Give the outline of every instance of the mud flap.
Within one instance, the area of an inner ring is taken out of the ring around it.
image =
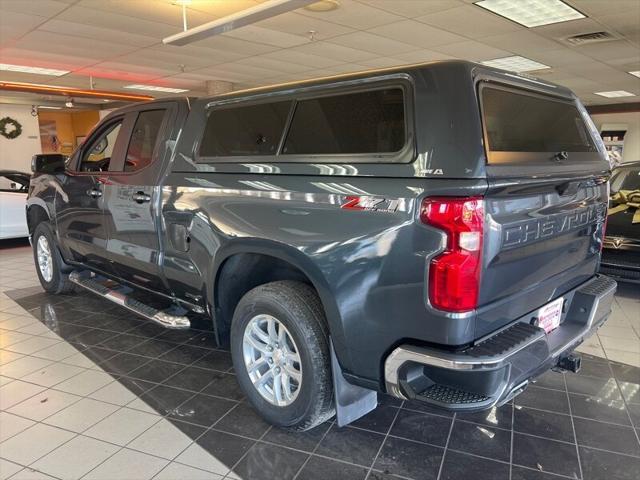
[[[333,383],[337,422],[339,427],[347,425],[365,415],[376,408],[377,404],[377,392],[373,390],[368,389],[348,383],[344,377],[340,366],[336,356],[332,342],[330,344]]]

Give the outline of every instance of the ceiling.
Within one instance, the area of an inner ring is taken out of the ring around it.
[[[89,88],[90,75],[97,89],[135,92],[121,89],[126,84],[139,83],[190,89],[189,95],[205,95],[207,79],[233,82],[236,89],[374,68],[453,58],[483,61],[513,55],[520,55],[550,66],[532,75],[570,87],[589,105],[636,102],[640,99],[640,79],[626,72],[640,70],[640,0],[564,0],[583,13],[586,18],[529,29],[472,4],[475,0],[339,0],[340,7],[327,13],[300,9],[182,47],[162,45],[161,39],[182,30],[182,7],[169,0],[0,0],[0,63],[7,63],[70,70],[68,75],[57,77],[1,71],[0,80]],[[188,25],[192,27],[253,6],[262,0],[193,0],[187,8]],[[572,47],[562,40],[571,35],[603,31],[614,34],[614,40]],[[594,92],[626,89],[637,96],[610,99],[598,96]]]

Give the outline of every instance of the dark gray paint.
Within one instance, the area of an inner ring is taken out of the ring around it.
[[[206,307],[212,313],[217,311],[216,284],[221,266],[236,253],[257,253],[281,259],[301,270],[319,293],[326,312],[337,357],[349,381],[380,389],[382,363],[388,352],[400,343],[440,345],[444,348],[460,347],[534,310],[594,275],[599,259],[600,219],[572,231],[503,251],[501,232],[521,222],[567,215],[576,208],[605,203],[606,187],[599,179],[609,171],[602,151],[586,165],[548,163],[526,167],[507,165],[486,167],[476,82],[483,80],[525,87],[572,99],[571,91],[465,62],[442,62],[422,66],[271,89],[229,94],[213,99],[175,100],[175,121],[164,130],[164,145],[145,179],[123,175],[96,175],[108,178],[110,187],[122,193],[142,188],[152,196],[149,225],[128,241],[144,249],[129,248],[130,262],[124,263],[122,252],[107,253],[120,273],[136,264],[159,293]],[[414,160],[408,163],[348,162],[319,158],[314,164],[254,161],[246,163],[199,163],[195,154],[208,109],[219,103],[267,97],[292,97],[303,86],[306,92],[339,91],[343,80],[349,89],[360,82],[367,86],[375,83],[378,76],[384,82],[399,80],[410,86]],[[486,196],[487,218],[481,298],[483,305],[477,312],[449,314],[432,309],[427,300],[427,262],[444,248],[444,234],[417,221],[420,203],[426,196]],[[366,195],[399,200],[396,212],[341,210],[347,195]],[[60,211],[79,200],[78,176],[46,177],[56,185],[55,203]],[[69,228],[56,217],[64,259],[74,261],[65,242]],[[128,280],[150,288],[147,281],[130,274]],[[126,108],[125,114],[155,106],[148,104]]]

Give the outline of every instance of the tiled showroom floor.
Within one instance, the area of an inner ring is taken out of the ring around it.
[[[629,285],[620,286],[613,315],[597,337],[581,348],[586,354],[581,374],[548,373],[511,404],[481,415],[452,415],[384,397],[378,409],[350,427],[338,429],[331,421],[305,434],[289,434],[264,424],[243,401],[232,371],[228,352],[216,349],[209,332],[193,330],[185,332],[169,331],[148,323],[92,295],[48,296],[38,285],[29,247],[0,243],[0,478],[22,479],[208,479],[382,479],[400,478],[422,479],[634,479],[640,478],[640,288]]]

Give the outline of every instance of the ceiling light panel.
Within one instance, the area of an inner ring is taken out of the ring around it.
[[[0,63],[0,71],[8,71],[34,74],[54,76],[61,76],[70,73],[70,71],[47,68],[28,66],[10,64]]]
[[[540,70],[550,68],[549,66],[532,60],[521,56],[510,56],[486,61],[483,61],[482,64],[492,67],[515,72],[524,72]]]
[[[626,97],[635,96],[635,94],[625,91],[622,90],[618,91],[613,91],[593,92],[597,95],[609,98],[613,98]]]
[[[180,89],[176,88],[164,87],[151,85],[135,84],[127,85],[123,87],[128,89],[141,90],[162,92],[169,93],[182,93],[190,91],[186,89]]]
[[[474,4],[529,28],[568,21],[583,18],[586,16],[560,0],[482,0]]]
[[[631,72],[627,72],[630,74],[640,78],[640,71],[629,71]]]

